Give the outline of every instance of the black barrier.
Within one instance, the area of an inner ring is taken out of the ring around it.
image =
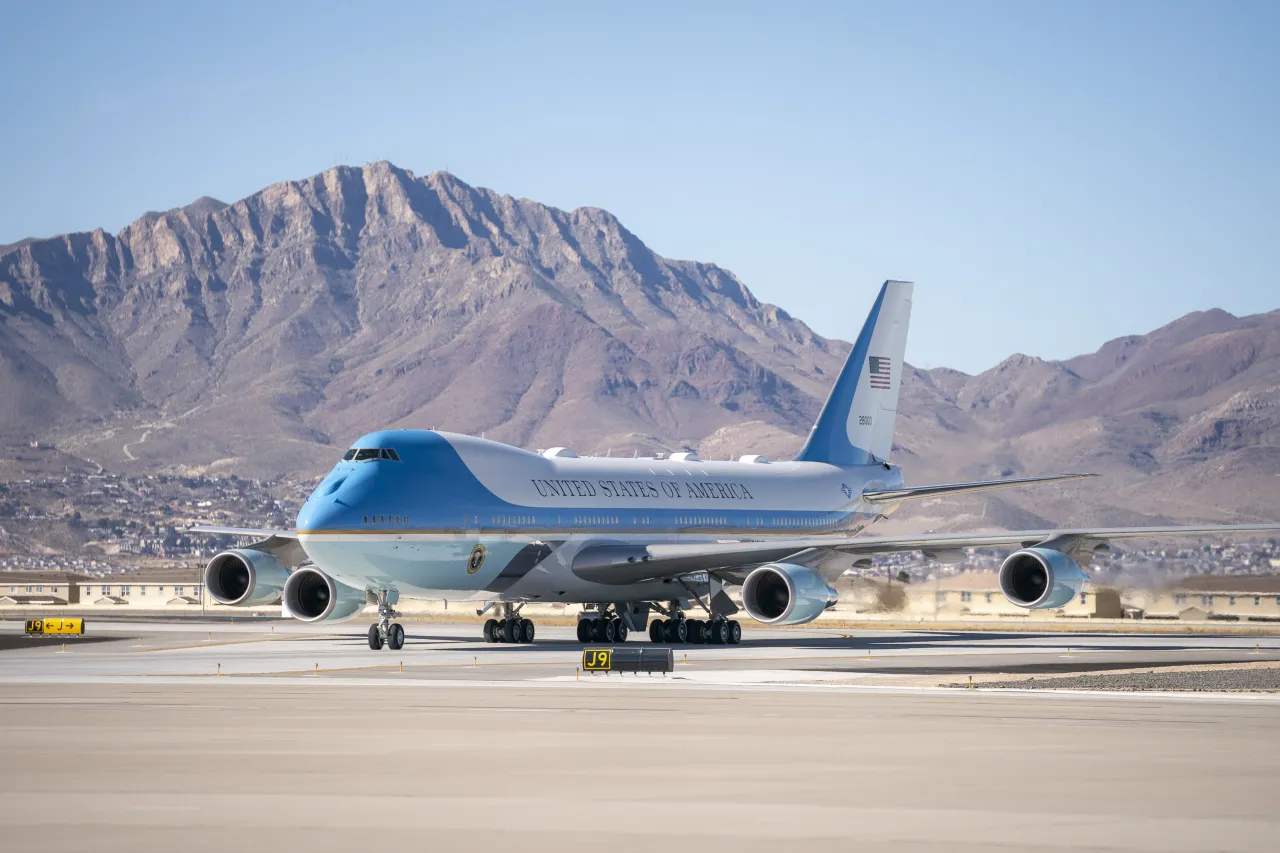
[[[669,673],[674,671],[674,656],[671,648],[637,647],[633,648],[593,648],[583,649],[583,669],[588,672],[596,672]]]

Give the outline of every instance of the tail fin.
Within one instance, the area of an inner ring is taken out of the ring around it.
[[[795,460],[847,465],[871,464],[888,460],[892,446],[911,306],[913,283],[889,280],[885,283],[803,449]]]

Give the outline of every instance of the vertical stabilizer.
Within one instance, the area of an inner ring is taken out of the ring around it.
[[[891,451],[903,368],[913,289],[912,282],[890,281],[885,282],[808,439],[795,460],[847,465],[870,464],[887,461]]]

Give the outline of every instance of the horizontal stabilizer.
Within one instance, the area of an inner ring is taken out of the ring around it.
[[[931,485],[890,489],[865,490],[861,496],[866,502],[881,504],[985,491],[1058,481],[1071,480],[1098,476],[1090,473],[1074,473],[985,481]]]

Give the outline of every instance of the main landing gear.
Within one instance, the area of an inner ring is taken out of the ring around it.
[[[596,618],[580,618],[577,625],[577,638],[578,642],[619,643],[626,642],[629,632],[626,622],[615,612],[611,609],[605,609]]]
[[[716,616],[708,620],[687,619],[682,612],[676,610],[671,618],[655,620],[649,623],[649,637],[653,643],[737,645],[741,640],[742,630],[738,621]]]
[[[486,620],[483,630],[484,641],[488,643],[530,643],[534,640],[535,628],[533,621],[519,617],[520,606],[513,607],[510,605],[502,604],[502,618]]]
[[[391,619],[400,615],[390,605],[387,591],[383,590],[378,593],[378,606],[379,622],[369,627],[368,638],[369,647],[373,650],[380,650],[384,644],[391,650],[399,650],[404,646],[405,634],[403,627],[398,623],[392,623]]]

